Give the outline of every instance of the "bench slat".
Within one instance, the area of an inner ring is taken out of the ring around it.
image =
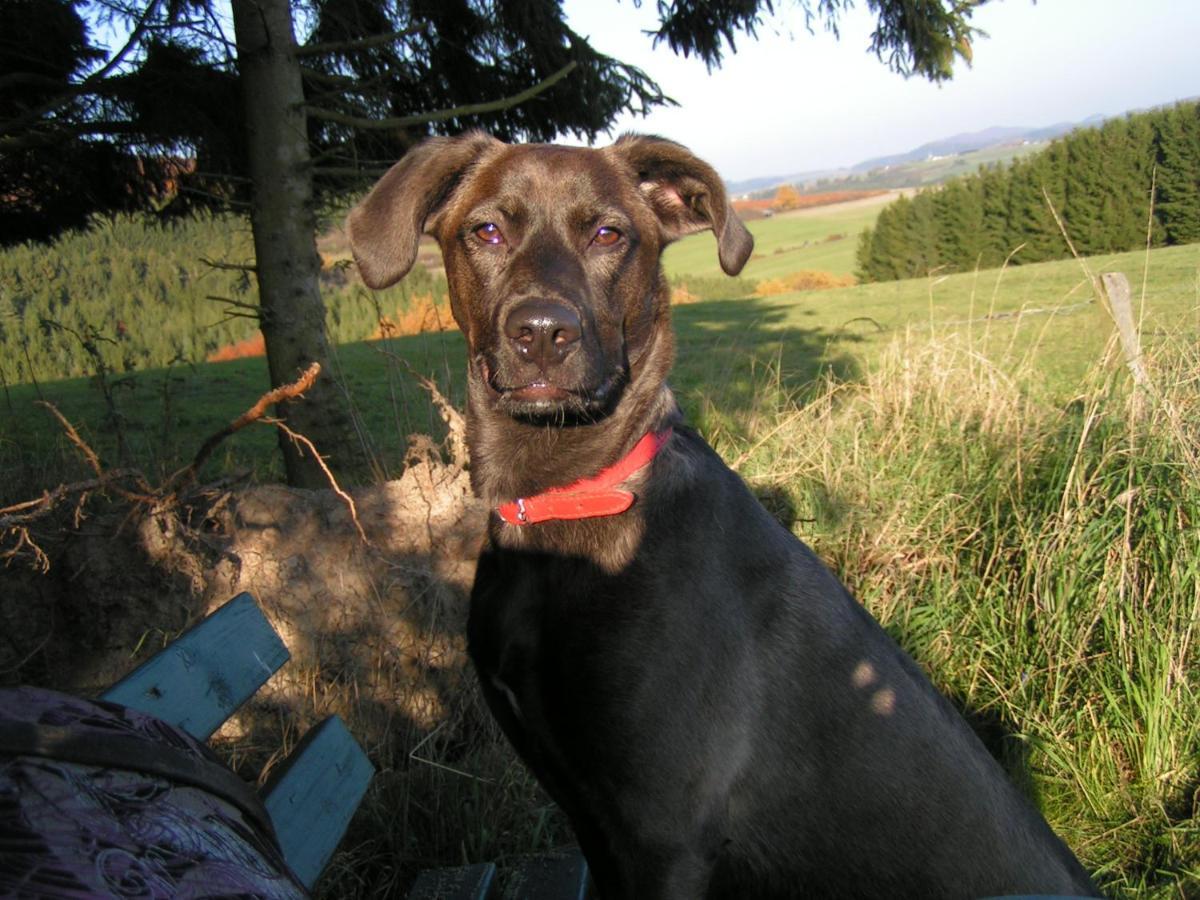
[[[207,740],[215,730],[289,659],[289,653],[251,595],[242,592],[204,619],[102,694],[101,698],[150,714],[184,730],[201,741]]]
[[[525,858],[505,868],[502,874],[501,900],[585,900],[588,882],[588,867],[582,853],[577,850],[547,853]]]
[[[264,804],[272,820],[285,860],[305,887],[311,887],[333,854],[369,784],[375,770],[366,755],[338,716],[330,716],[309,731],[289,756],[272,775],[263,791]]]
[[[490,862],[466,866],[422,871],[407,896],[407,900],[486,900],[491,890],[496,873],[496,866]]]

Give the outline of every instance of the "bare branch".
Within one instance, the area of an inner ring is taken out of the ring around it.
[[[38,400],[34,402],[47,409],[58,421],[69,439],[79,450],[98,477],[103,477],[103,471],[97,455],[87,443],[83,441],[74,427],[53,404],[47,401]]]
[[[231,263],[212,260],[206,257],[200,257],[199,261],[213,269],[257,273],[258,270],[256,264]],[[208,298],[211,299],[221,299],[219,298]]]
[[[205,441],[191,463],[171,476],[161,490],[164,495],[171,491],[177,491],[191,482],[212,453],[225,439],[251,423],[262,418],[270,405],[286,400],[295,399],[312,386],[321,370],[320,364],[315,362],[294,382],[274,389],[261,396],[252,407]]]
[[[362,542],[368,546],[374,546],[366,534],[358,518],[356,505],[352,497],[340,487],[331,471],[309,438],[292,430],[283,421],[276,419],[264,419],[263,423],[274,425],[282,431],[295,443],[303,445],[313,456],[329,482],[331,489],[348,507],[350,515]]]
[[[389,130],[442,121],[465,116],[477,115],[505,110],[532,99],[552,87],[572,73],[579,63],[574,60],[541,82],[520,93],[498,100],[427,112],[404,117],[377,119],[355,116],[313,106],[305,106],[310,117],[346,125],[365,130]]]

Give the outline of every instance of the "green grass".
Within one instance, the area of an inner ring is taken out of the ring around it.
[[[754,254],[740,277],[754,280],[773,278],[803,270],[818,270],[840,275],[853,274],[858,233],[875,220],[881,207],[893,198],[882,196],[846,206],[822,207],[777,215],[771,218],[751,220],[747,226],[755,238]],[[684,239],[671,246],[664,256],[664,266],[669,278],[721,275],[712,233],[704,232]],[[829,240],[834,235],[843,235],[840,240]]]
[[[883,346],[907,330],[931,336],[962,332],[1003,365],[1014,365],[1028,354],[1040,375],[1032,389],[1067,400],[1104,348],[1110,328],[1091,296],[1078,262],[1060,261],[989,272],[861,286],[840,290],[712,300],[674,308],[679,350],[672,382],[690,415],[707,427],[746,431],[746,411],[761,388],[758,382],[766,366],[785,390],[802,387],[827,370],[846,380],[870,369]],[[42,483],[77,457],[51,416],[31,405],[39,396],[56,404],[111,465],[132,464],[158,476],[182,465],[209,435],[246,409],[266,387],[265,362],[259,358],[149,370],[110,378],[115,407],[125,438],[126,458],[119,456],[113,414],[106,408],[94,378],[7,387],[0,401],[0,463],[25,475],[4,479],[0,488],[8,496]],[[465,357],[460,335],[453,332],[340,345],[335,362],[381,470],[394,473],[402,463],[406,435],[414,431],[440,432],[440,422],[398,360],[434,378],[454,402],[463,402]],[[1147,266],[1146,339],[1195,339],[1200,321],[1196,247],[1176,247],[1136,253],[1094,258],[1087,263],[1095,271],[1125,271],[1140,294],[1141,270]],[[279,475],[273,430],[258,426],[228,441],[210,467],[210,473],[243,466],[268,479]],[[725,386],[719,403],[713,397],[713,384]],[[761,220],[757,225],[777,226],[778,220]]]

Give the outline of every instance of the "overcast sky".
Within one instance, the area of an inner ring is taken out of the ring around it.
[[[874,21],[862,0],[840,20],[840,42],[817,26],[815,34],[805,31],[802,14],[790,0],[776,0],[777,14],[759,30],[759,40],[739,40],[737,55],[727,55],[723,67],[709,76],[702,62],[675,57],[664,44],[655,49],[643,31],[656,23],[656,2],[643,0],[639,9],[629,0],[564,0],[569,23],[597,49],[646,70],[681,107],[658,110],[646,119],[628,117],[618,121],[612,136],[627,130],[657,133],[688,145],[730,180],[839,167],[883,154],[905,151],[937,138],[999,125],[1039,126],[1156,105],[1200,95],[1200,0],[1038,0],[993,0],[977,11],[972,21],[990,35],[975,44],[973,68],[960,65],[952,82],[941,87],[894,74],[866,50]]]

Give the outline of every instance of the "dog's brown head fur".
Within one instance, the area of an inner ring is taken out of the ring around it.
[[[624,453],[641,434],[672,416],[675,404],[664,384],[673,356],[668,310],[669,292],[660,268],[660,253],[671,240],[708,228],[715,232],[721,266],[730,275],[739,272],[752,251],[752,238],[731,210],[718,174],[680,145],[655,137],[626,136],[604,149],[505,144],[476,131],[456,138],[433,138],[418,146],[393,167],[350,214],[347,230],[364,282],[377,289],[401,279],[414,262],[421,232],[433,234],[442,248],[454,317],[467,339],[469,351],[469,422],[473,481],[482,498],[507,500],[590,474]]]

